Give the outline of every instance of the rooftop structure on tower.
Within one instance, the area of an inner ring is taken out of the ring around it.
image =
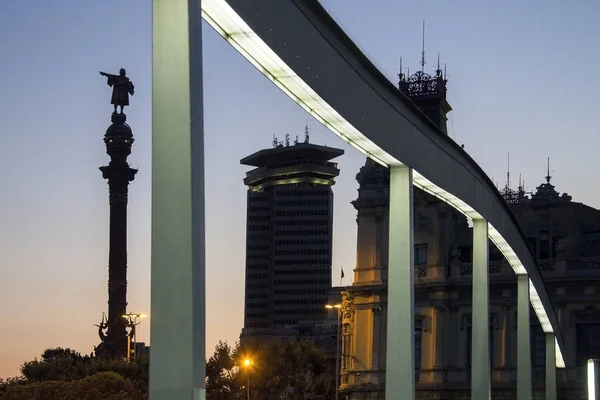
[[[399,84],[400,91],[410,98],[426,116],[447,134],[447,115],[452,109],[446,98],[447,86],[448,81],[444,66],[443,72],[440,65],[440,59],[438,54],[437,66],[432,76],[425,71],[425,23],[423,20],[423,45],[421,55],[420,69],[410,76],[410,69],[404,75],[401,57],[400,63]]]

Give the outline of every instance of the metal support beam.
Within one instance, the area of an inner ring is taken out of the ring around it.
[[[152,225],[151,258],[151,339],[149,400],[203,400],[205,395],[205,268],[204,171],[201,6],[201,0],[153,0],[152,31]]]
[[[391,166],[390,171],[389,232],[388,292],[387,329],[386,376],[385,399],[390,400],[415,400],[414,337],[414,272],[413,211],[413,194],[412,169],[405,166]]]
[[[557,400],[556,375],[556,343],[554,333],[550,332],[545,333],[545,340],[546,344],[545,351],[545,366],[546,400]]]
[[[517,275],[517,371],[517,400],[531,400],[532,396],[531,345],[530,326],[530,297],[529,276],[525,274]]]
[[[489,317],[489,280],[488,273],[489,269],[488,224],[485,219],[475,219],[473,223],[473,267],[472,312],[471,373],[471,399],[476,400],[489,400],[491,395],[490,370]]]

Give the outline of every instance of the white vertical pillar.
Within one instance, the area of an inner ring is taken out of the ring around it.
[[[472,335],[471,352],[472,356],[471,369],[471,396],[472,400],[489,400],[491,396],[491,382],[489,332],[489,291],[488,226],[487,220],[476,218],[473,222],[473,266]]]
[[[405,166],[391,166],[390,171],[389,232],[388,287],[386,376],[385,399],[390,400],[414,400],[415,396],[414,341],[414,289],[413,194],[412,169]]]
[[[545,365],[546,395],[545,400],[556,400],[557,396],[556,383],[556,345],[554,333],[549,332],[545,334],[545,340],[546,344],[545,349],[546,351],[545,356]]]
[[[201,0],[153,0],[152,31],[152,213],[151,270],[151,338],[149,400],[197,400],[205,398],[205,285],[204,212],[204,164],[202,82]]]
[[[530,308],[530,302],[529,279],[528,274],[517,275],[517,400],[530,400],[532,397],[532,369],[531,363]]]

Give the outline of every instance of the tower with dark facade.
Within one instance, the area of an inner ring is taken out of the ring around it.
[[[126,357],[127,351],[128,322],[123,316],[127,313],[127,217],[128,189],[129,184],[135,177],[137,170],[130,167],[127,158],[130,154],[134,139],[131,128],[126,122],[126,116],[123,112],[117,113],[117,106],[129,105],[128,95],[133,93],[133,85],[125,75],[123,68],[120,76],[101,73],[108,77],[108,84],[113,87],[113,97],[112,104],[116,107],[111,119],[112,124],[108,128],[104,136],[106,151],[110,158],[109,164],[100,168],[103,178],[108,180],[110,213],[108,272],[108,317],[103,319],[98,328],[99,335],[102,342],[95,349],[96,355],[106,357],[117,358]]]
[[[285,144],[275,139],[273,148],[261,150],[241,160],[242,164],[256,167],[247,173],[244,182],[248,187],[247,198],[246,274],[245,308],[243,338],[268,339],[278,337],[284,328],[306,322],[324,320],[332,281],[332,251],[333,195],[331,187],[339,173],[337,163],[330,161],[343,154],[343,150],[308,143],[308,134],[305,141],[291,145],[287,136]]]

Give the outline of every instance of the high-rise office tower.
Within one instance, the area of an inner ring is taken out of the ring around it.
[[[247,199],[246,278],[245,309],[243,337],[261,337],[278,336],[277,331],[289,326],[304,322],[322,320],[325,316],[325,306],[331,286],[333,199],[332,185],[339,172],[337,163],[330,161],[343,154],[343,150],[308,143],[308,130],[304,142],[296,141],[290,146],[288,134],[284,143],[274,138],[273,148],[261,150],[241,160],[242,164],[256,167],[247,173],[244,182],[248,187]]]

